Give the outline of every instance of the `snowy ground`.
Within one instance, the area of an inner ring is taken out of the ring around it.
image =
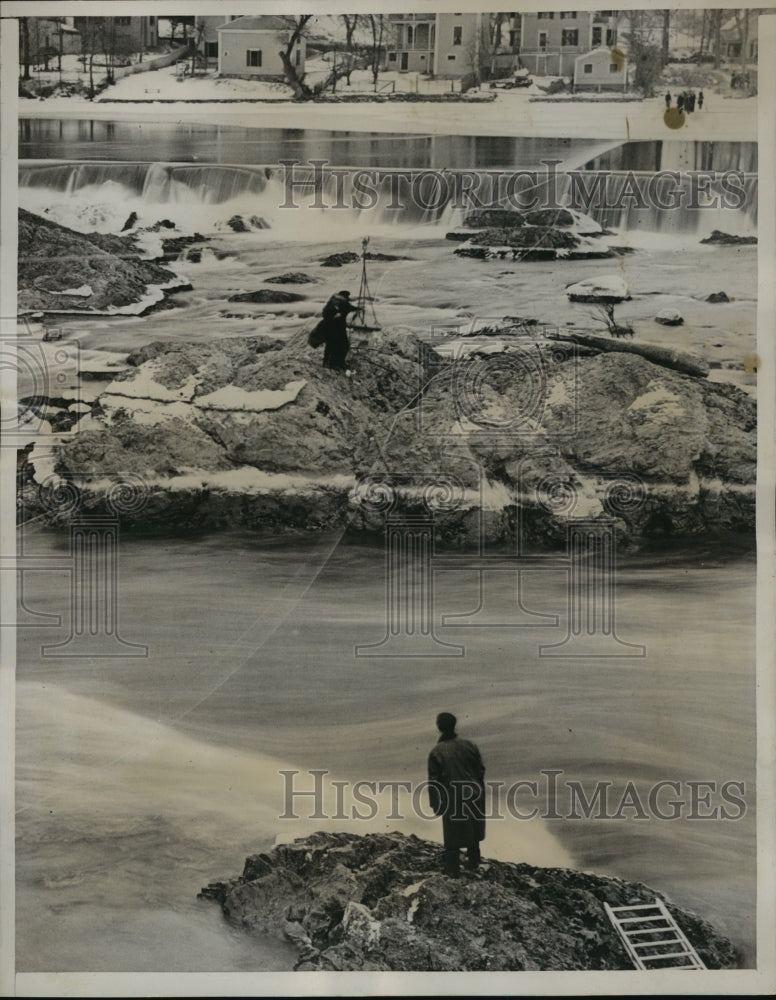
[[[522,91],[497,91],[497,99],[474,106],[458,103],[321,103],[278,100],[254,105],[223,103],[222,96],[243,81],[216,82],[213,78],[202,80],[202,95],[198,100],[211,103],[186,104],[183,94],[192,95],[196,79],[178,84],[171,73],[162,70],[126,78],[111,89],[111,95],[118,98],[120,86],[155,89],[157,81],[168,79],[180,99],[174,103],[128,104],[109,101],[93,103],[83,98],[52,97],[43,101],[19,98],[20,117],[77,117],[82,118],[184,121],[234,125],[378,132],[559,137],[590,136],[617,141],[679,139],[700,139],[720,141],[757,141],[757,99],[709,98],[702,112],[688,116],[680,129],[668,129],[663,118],[664,102],[662,97],[636,102],[589,102],[549,101],[533,102]],[[143,100],[163,100],[161,94],[143,94]]]

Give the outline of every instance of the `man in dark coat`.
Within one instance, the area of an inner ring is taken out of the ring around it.
[[[474,743],[458,737],[455,730],[457,720],[451,713],[443,712],[437,716],[436,724],[441,736],[428,758],[429,793],[431,807],[434,813],[443,818],[444,856],[444,872],[451,877],[458,877],[460,872],[460,848],[467,848],[467,868],[476,870],[481,859],[479,843],[485,836],[485,814],[484,765],[478,748]]]
[[[350,344],[347,333],[346,322],[349,312],[356,312],[358,307],[350,302],[350,294],[349,290],[343,290],[331,296],[324,307],[322,315],[325,322],[325,345],[323,361],[324,367],[343,372],[346,371],[346,357],[350,348]]]
[[[671,107],[671,96],[670,91],[665,93],[665,104],[667,110]]]

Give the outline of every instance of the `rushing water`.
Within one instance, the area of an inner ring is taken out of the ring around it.
[[[533,571],[524,578],[524,601],[533,611],[560,616],[559,628],[457,629],[439,627],[440,614],[471,611],[478,604],[477,576],[466,569],[438,575],[438,636],[466,646],[464,659],[355,659],[354,646],[379,641],[385,631],[383,548],[346,544],[327,536],[302,544],[229,534],[189,540],[123,542],[119,578],[120,632],[125,641],[147,643],[149,656],[110,660],[41,658],[39,646],[67,638],[69,588],[65,572],[33,573],[25,587],[28,609],[63,616],[63,626],[19,630],[18,940],[20,969],[198,970],[287,968],[290,954],[282,945],[242,937],[226,928],[216,907],[194,899],[201,884],[240,871],[245,854],[315,828],[398,829],[438,839],[438,824],[411,817],[389,823],[382,811],[373,823],[305,819],[305,800],[296,800],[299,822],[277,819],[284,807],[281,767],[321,768],[344,780],[421,780],[433,736],[433,717],[443,707],[459,714],[461,731],[480,742],[491,780],[544,780],[541,771],[556,768],[591,792],[596,781],[609,781],[618,793],[632,780],[645,803],[649,786],[664,778],[680,782],[685,819],[490,821],[485,855],[544,864],[567,864],[648,883],[703,914],[752,951],[754,915],[754,811],[753,560],[742,550],[721,559],[699,552],[621,562],[617,600],[618,633],[624,640],[647,645],[647,658],[590,661],[539,658],[538,643],[558,641],[564,630],[565,573]],[[687,820],[692,780],[716,782],[713,805],[724,781],[743,781],[748,812],[738,820]],[[27,539],[28,553],[65,555],[66,540],[39,533]],[[504,615],[513,604],[510,586],[490,590],[491,611]]]
[[[678,781],[685,814],[677,819],[491,821],[484,854],[541,864],[577,866],[651,884],[707,917],[754,956],[754,566],[747,550],[681,552],[620,561],[617,598],[618,634],[647,647],[646,658],[593,661],[541,658],[537,645],[559,639],[567,604],[564,570],[524,574],[526,607],[561,619],[559,629],[438,629],[441,638],[467,647],[463,659],[355,659],[354,646],[380,640],[386,626],[382,547],[347,544],[332,535],[291,542],[231,533],[206,538],[121,541],[119,575],[120,632],[127,641],[148,645],[148,656],[104,660],[41,656],[41,647],[67,638],[70,584],[67,569],[24,573],[18,676],[17,944],[19,970],[208,971],[290,968],[293,952],[281,943],[250,938],[227,928],[215,906],[195,900],[205,882],[240,872],[244,855],[318,827],[395,828],[439,839],[438,824],[410,816],[401,821],[284,820],[281,768],[323,768],[345,781],[422,779],[436,711],[449,707],[484,751],[490,780],[541,779],[552,768],[591,791],[599,780],[620,791],[631,780],[642,798],[657,780]],[[79,342],[83,368],[105,351],[119,353],[154,339],[190,340],[298,330],[335,287],[356,287],[360,264],[322,273],[319,258],[373,236],[372,248],[411,258],[371,265],[370,278],[383,324],[421,331],[469,322],[472,317],[532,316],[554,326],[578,321],[581,309],[560,293],[565,283],[619,268],[621,262],[481,263],[455,257],[443,233],[459,219],[448,206],[430,219],[416,213],[391,220],[382,203],[378,212],[311,210],[283,214],[276,166],[278,157],[326,156],[349,165],[530,167],[546,157],[611,169],[615,188],[625,170],[662,170],[677,150],[643,149],[626,162],[596,145],[525,145],[524,140],[370,137],[184,126],[22,121],[22,157],[72,161],[22,164],[21,203],[73,228],[116,232],[132,210],[144,226],[169,217],[182,232],[205,231],[212,242],[199,261],[178,263],[195,288],[176,297],[178,308],[147,317],[64,319],[64,338]],[[619,216],[636,254],[623,260],[634,299],[621,310],[649,340],[695,350],[731,368],[753,349],[756,281],[751,248],[700,248],[703,229],[752,230],[757,177],[749,176],[745,211],[673,213]],[[689,781],[744,782],[746,813],[738,819],[688,820]],[[255,288],[265,277],[296,268],[311,272],[300,303],[277,306],[225,304],[232,293]],[[438,574],[438,614],[472,611],[478,600],[477,575],[460,570]],[[40,532],[25,539],[27,555],[67,556],[67,539]],[[693,154],[693,169],[756,168],[748,153],[728,149],[725,162],[710,165]],[[224,224],[233,213],[260,216],[267,228],[237,235]],[[736,301],[721,307],[704,302],[723,272]],[[679,331],[653,324],[655,311],[678,307],[687,321]],[[515,593],[510,585],[490,594],[495,608],[508,613]],[[134,163],[76,163],[81,159],[122,159],[131,147]]]

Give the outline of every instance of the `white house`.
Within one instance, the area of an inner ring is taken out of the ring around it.
[[[627,83],[627,58],[621,50],[601,47],[575,57],[574,63],[574,78],[573,87],[574,91],[587,90],[601,91],[606,90],[616,90],[625,91]]]
[[[287,47],[292,30],[283,16],[265,15],[238,17],[217,27],[218,43],[218,76],[269,79],[283,79],[284,69],[279,53]],[[300,38],[291,53],[291,60],[300,75],[304,72],[306,45],[305,38]]]
[[[388,18],[395,31],[395,43],[387,47],[383,68],[403,72],[415,72],[434,75],[440,78],[457,79],[476,72],[483,60],[487,42],[487,13],[440,13],[389,14]]]

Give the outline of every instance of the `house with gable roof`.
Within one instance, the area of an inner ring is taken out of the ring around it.
[[[263,15],[255,16],[245,15],[224,23],[217,28],[218,44],[218,76],[263,79],[284,79],[284,69],[279,53],[285,50],[293,30],[282,15]],[[300,76],[304,71],[306,46],[305,37],[300,37],[290,55],[291,60]]]

